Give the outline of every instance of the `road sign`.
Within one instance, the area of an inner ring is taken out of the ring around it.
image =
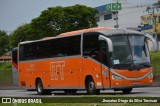
[[[106,9],[107,11],[111,11],[112,9],[112,7],[111,2],[110,4],[106,4]]]
[[[106,11],[117,10],[122,10],[122,8],[121,3],[109,3],[111,4],[106,4]]]
[[[121,3],[112,3],[112,10],[122,10],[122,8]]]

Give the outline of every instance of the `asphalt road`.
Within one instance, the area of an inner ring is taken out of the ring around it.
[[[37,92],[35,91],[27,91],[23,89],[21,90],[0,90],[0,96],[3,97],[71,97],[71,96],[75,97],[79,97],[87,95],[86,92],[87,91],[79,91],[74,95],[65,95],[63,91],[54,91],[53,90],[52,95],[37,95]],[[160,97],[160,87],[148,87],[144,88],[134,88],[130,94],[124,94],[120,91],[113,92],[115,91],[111,90],[105,90],[101,91],[100,95],[97,96],[108,96],[106,95],[110,96],[112,95],[112,96],[116,95],[124,97],[128,96],[135,97],[141,97],[139,96],[146,97]]]

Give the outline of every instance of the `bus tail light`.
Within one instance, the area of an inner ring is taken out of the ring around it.
[[[112,75],[112,79],[115,80],[120,80],[125,79],[119,76],[113,75]]]
[[[145,77],[147,78],[153,78],[153,74],[151,72],[150,74]]]

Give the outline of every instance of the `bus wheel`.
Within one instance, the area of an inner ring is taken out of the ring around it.
[[[124,94],[128,94],[131,93],[132,89],[133,88],[125,88],[127,89],[122,89],[122,91]]]
[[[50,95],[51,93],[51,91],[49,90],[45,90],[43,89],[43,85],[41,79],[38,79],[36,82],[36,90],[39,95]]]
[[[87,94],[91,95],[95,94],[99,94],[100,92],[100,90],[96,89],[95,88],[95,84],[93,80],[93,78],[89,78],[86,83]]]
[[[70,90],[64,90],[65,94],[71,95],[76,94],[77,90],[76,89],[72,89]]]

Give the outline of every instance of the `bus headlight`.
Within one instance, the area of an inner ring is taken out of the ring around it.
[[[145,77],[147,78],[153,78],[153,74],[151,72],[150,74]]]
[[[123,78],[119,76],[113,75],[112,74],[112,79],[115,80],[122,80]]]

